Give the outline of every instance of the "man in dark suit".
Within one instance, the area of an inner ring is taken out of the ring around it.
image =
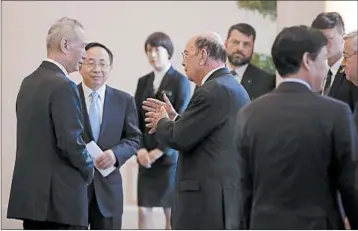
[[[344,222],[340,215],[337,198],[337,190],[341,193],[344,208],[352,228],[358,229],[358,190],[357,186],[358,178],[358,139],[351,112],[347,104],[331,98],[314,93],[321,88],[325,75],[326,48],[327,40],[321,32],[315,29],[304,26],[297,26],[283,29],[275,39],[272,49],[273,60],[280,75],[284,80],[277,89],[253,102],[238,113],[235,139],[239,156],[241,215],[242,220],[240,229],[344,229]]]
[[[351,32],[344,36],[345,44],[344,42],[343,60],[342,65],[344,68],[347,80],[351,82],[356,86],[358,86],[358,52],[357,39],[358,35],[357,34],[357,30],[356,30],[352,32]],[[356,124],[356,125],[358,129],[358,102],[355,103],[354,114],[354,120]],[[350,230],[350,226],[348,221],[346,218],[346,228]]]
[[[243,87],[238,83],[225,66],[227,56],[223,43],[219,35],[211,33],[194,36],[187,44],[183,56],[183,65],[190,80],[200,86],[194,94],[186,110],[178,117],[167,99],[166,103],[153,99],[143,102],[144,109],[148,111],[146,121],[151,133],[155,132],[156,138],[161,142],[180,151],[179,156],[176,183],[176,192],[172,215],[172,229],[237,229],[239,224],[238,171],[239,167],[233,141],[235,116],[239,109],[250,102],[249,96]]]
[[[270,74],[256,66],[250,63],[254,52],[254,44],[256,37],[256,32],[254,28],[250,25],[245,23],[240,23],[231,26],[228,31],[227,38],[225,42],[225,46],[228,56],[228,62],[227,64],[232,73],[243,86],[249,94],[251,100],[253,100],[268,92],[272,91],[276,86],[276,78],[274,74]]]
[[[16,102],[17,128],[17,145],[16,158],[10,195],[7,217],[23,220],[23,229],[86,229],[88,220],[87,185],[93,180],[93,161],[86,149],[86,144],[83,139],[83,124],[80,101],[76,86],[69,78],[68,74],[77,71],[84,55],[85,38],[82,25],[74,19],[62,18],[53,25],[49,30],[47,38],[47,59],[43,61],[39,68],[23,80]]]
[[[329,96],[342,101],[346,103],[350,106],[351,110],[354,111],[354,106],[358,99],[358,87],[356,86],[346,79],[344,69],[342,65],[343,57],[343,45],[344,43],[343,38],[345,31],[344,22],[340,14],[336,12],[325,12],[320,14],[316,17],[312,23],[312,27],[321,30],[325,35],[328,40],[327,50],[328,52],[328,64],[329,68],[326,79],[323,85],[324,85],[322,93]]]
[[[135,154],[139,144],[140,132],[138,126],[137,112],[134,98],[127,93],[108,86],[106,83],[113,65],[113,54],[107,47],[100,43],[95,42],[87,44],[85,48],[87,54],[84,62],[80,69],[80,73],[83,78],[83,82],[78,85],[83,110],[85,130],[85,138],[86,142],[95,141],[104,153],[95,160],[96,169],[93,182],[88,186],[89,220],[90,229],[97,229],[116,230],[121,229],[123,209],[123,200],[122,179],[119,169],[125,162]],[[113,166],[117,168],[107,176],[102,176],[98,169],[106,169]]]

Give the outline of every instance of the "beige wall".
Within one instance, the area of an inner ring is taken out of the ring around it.
[[[115,55],[114,69],[108,84],[125,91],[134,94],[138,78],[151,70],[143,51],[143,44],[149,33],[160,30],[168,33],[174,41],[175,51],[173,58],[174,66],[181,71],[181,52],[190,36],[205,31],[216,31],[224,37],[230,25],[240,22],[248,22],[257,29],[257,38],[256,51],[265,53],[269,53],[272,42],[276,33],[276,23],[263,18],[259,15],[239,9],[236,1],[204,2],[183,1],[179,2],[140,2],[136,1],[130,2],[121,1],[115,2],[59,2],[45,1],[31,2],[2,2],[3,59],[2,68],[2,91],[5,98],[2,102],[2,110],[1,115],[3,127],[1,140],[3,144],[1,148],[2,156],[2,211],[6,211],[8,200],[15,154],[15,137],[16,131],[15,106],[15,99],[22,79],[36,68],[45,56],[45,39],[48,28],[55,20],[63,16],[75,17],[84,24],[89,39],[102,42],[112,49]],[[125,203],[135,205],[136,163],[130,162],[122,170],[124,177]],[[72,74],[76,82],[80,81],[78,74]],[[3,228],[10,227],[4,224]]]

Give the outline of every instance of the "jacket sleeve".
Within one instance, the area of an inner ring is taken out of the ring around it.
[[[79,95],[78,93],[77,86],[71,81],[66,81],[57,88],[52,94],[50,100],[50,106],[51,116],[53,121],[57,145],[61,151],[61,155],[68,160],[71,165],[78,169],[84,180],[89,183],[93,180],[94,166],[92,158],[86,149],[86,144],[83,138],[84,131],[83,124],[83,120]]]

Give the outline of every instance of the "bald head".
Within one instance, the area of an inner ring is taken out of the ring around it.
[[[61,42],[63,39],[70,40],[74,40],[81,36],[81,32],[83,32],[83,27],[81,23],[74,19],[63,17],[52,25],[49,30],[48,32],[47,39],[47,50],[49,51],[53,51],[60,50],[61,48]]]
[[[214,32],[207,32],[195,36],[190,39],[186,45],[185,49],[183,53],[183,60],[182,64],[189,79],[190,80],[196,83],[197,86],[201,86],[203,78],[211,71],[218,68],[225,66],[227,55],[225,48],[224,43],[220,36]]]
[[[223,40],[222,39],[218,33],[214,32],[207,32],[200,34],[193,37],[189,42],[193,43],[198,53],[201,50],[205,50],[207,53],[208,58],[210,58],[214,60],[222,63],[226,63],[227,56]]]

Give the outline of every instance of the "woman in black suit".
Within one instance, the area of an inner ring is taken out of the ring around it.
[[[153,71],[139,79],[135,96],[138,112],[139,122],[139,126],[143,134],[139,150],[137,152],[137,157],[139,165],[138,182],[138,194],[139,218],[139,229],[152,229],[152,210],[155,206],[163,208],[166,218],[166,229],[170,229],[170,214],[174,193],[175,175],[178,152],[159,143],[155,139],[154,135],[149,135],[144,121],[146,112],[142,108],[142,102],[149,97],[158,99],[163,101],[164,92],[178,113],[182,112],[189,103],[191,91],[189,82],[187,78],[172,67],[170,60],[173,54],[173,45],[171,39],[165,34],[161,32],[155,32],[148,37],[144,46],[149,62],[153,68]]]

